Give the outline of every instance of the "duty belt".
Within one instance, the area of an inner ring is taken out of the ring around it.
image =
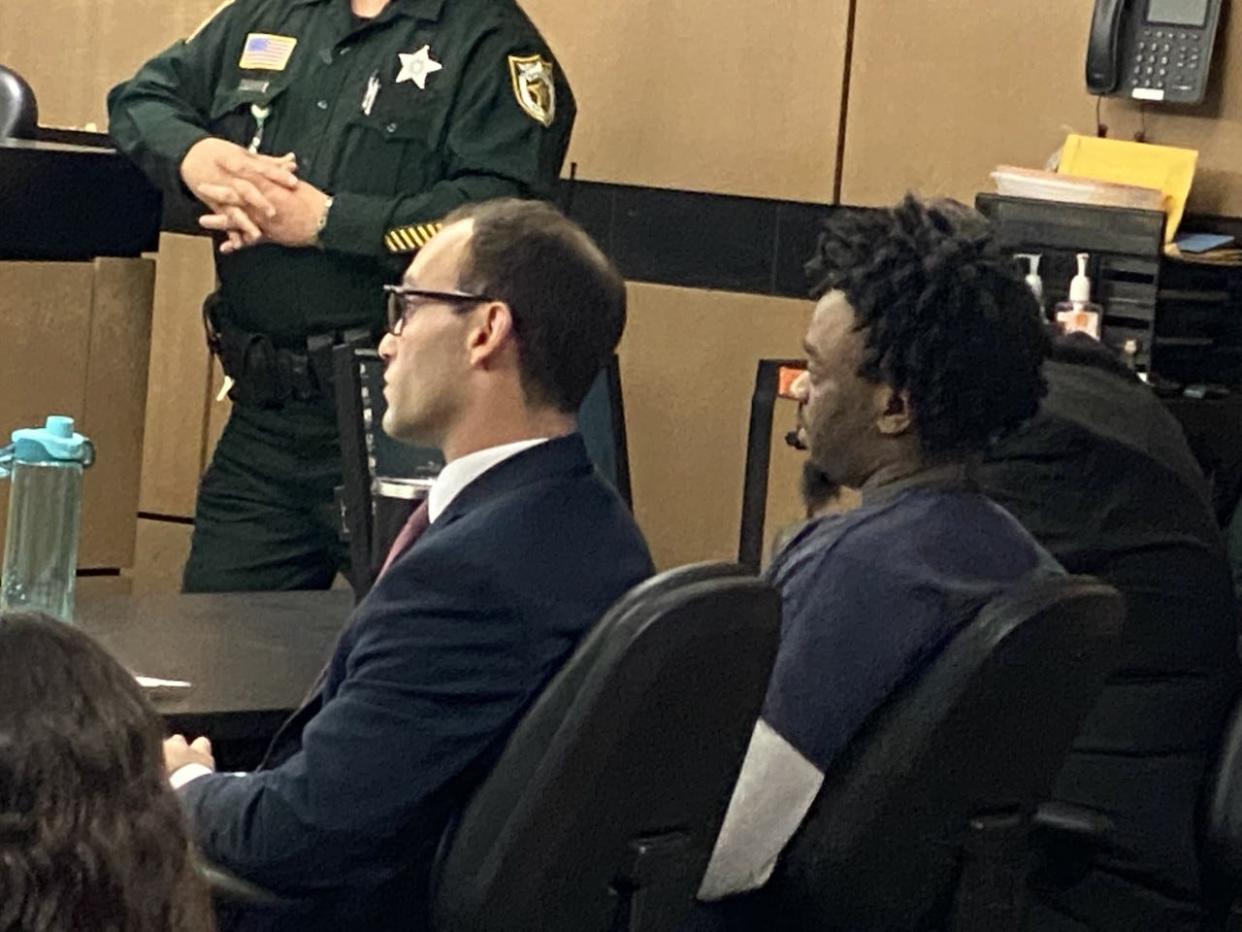
[[[312,335],[306,338],[304,351],[277,346],[269,335],[249,332],[233,325],[221,311],[224,302],[215,294],[205,301],[203,308],[205,329],[210,350],[219,357],[224,373],[233,381],[228,397],[236,403],[265,408],[280,408],[294,401],[303,402],[332,397],[333,349],[342,344],[361,347],[375,345],[375,336],[369,328],[355,328],[343,331]]]

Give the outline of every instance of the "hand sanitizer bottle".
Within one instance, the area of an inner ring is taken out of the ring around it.
[[[1039,269],[1042,256],[1038,254],[1017,254],[1015,258],[1025,261],[1027,265],[1027,273],[1025,277],[1025,282],[1035,297],[1039,307],[1041,320],[1043,319],[1045,311],[1043,284]]]
[[[1069,291],[1069,300],[1057,304],[1055,310],[1055,319],[1062,333],[1083,332],[1098,340],[1101,335],[1102,307],[1091,301],[1091,283],[1087,273],[1088,253],[1077,253],[1078,274],[1073,277]]]

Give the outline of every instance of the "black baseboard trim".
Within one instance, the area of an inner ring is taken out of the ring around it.
[[[626,280],[676,286],[805,299],[809,287],[802,268],[814,248],[822,221],[835,207],[820,204],[576,180],[563,180],[555,198],[592,236],[617,265]],[[187,199],[164,197],[162,231],[203,236],[197,221],[201,208]]]
[[[807,297],[808,285],[802,267],[813,250],[823,219],[834,209],[830,205],[595,182],[563,182],[560,200],[614,261],[627,280],[683,287],[799,298]]]

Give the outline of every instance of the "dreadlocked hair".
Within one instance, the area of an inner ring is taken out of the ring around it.
[[[908,194],[900,204],[891,209],[838,211],[827,221],[807,270],[814,300],[833,290],[841,290],[855,311],[857,329],[865,334],[860,376],[909,393],[912,417],[924,456],[931,460],[952,458],[983,450],[990,441],[1034,415],[1047,388],[1040,368],[1049,348],[1037,302],[1006,256],[996,249],[986,219],[954,201],[925,203]]]

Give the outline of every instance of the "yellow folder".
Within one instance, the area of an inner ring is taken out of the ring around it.
[[[1157,189],[1163,193],[1166,218],[1165,243],[1172,242],[1184,212],[1196,168],[1198,151],[1191,149],[1084,136],[1072,134],[1067,137],[1058,168],[1059,173],[1069,175]]]

